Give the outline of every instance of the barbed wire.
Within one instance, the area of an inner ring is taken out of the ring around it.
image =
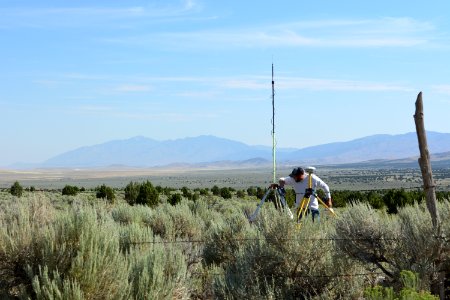
[[[280,274],[264,275],[268,277],[283,278],[329,278],[350,277],[355,277],[382,276],[386,276],[386,274],[381,272],[371,272],[369,273],[364,273],[346,274],[342,274],[322,275],[318,275],[296,274],[285,274],[287,275]],[[193,272],[190,274],[199,276],[201,275],[220,276],[224,276],[227,274],[217,273],[208,273],[206,274],[197,272]]]
[[[399,241],[395,238],[237,238],[235,239],[227,239],[226,242],[235,242],[256,241]],[[205,244],[212,241],[208,240],[177,240],[173,241],[139,241],[127,242],[132,245],[149,244],[181,244],[185,243],[200,244]]]

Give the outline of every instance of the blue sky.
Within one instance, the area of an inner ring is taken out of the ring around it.
[[[271,63],[275,64],[276,114],[277,147],[301,147],[348,140],[379,133],[398,134],[414,131],[414,102],[419,91],[424,93],[425,120],[427,130],[450,132],[448,117],[450,110],[450,1],[322,1],[217,1],[207,0],[173,1],[40,1],[0,0],[0,126],[3,130],[0,152],[0,167],[16,162],[40,162],[62,152],[83,146],[141,135],[159,140],[173,139],[207,134],[240,141],[252,145],[271,145]]]

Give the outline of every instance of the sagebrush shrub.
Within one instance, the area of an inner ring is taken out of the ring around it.
[[[188,299],[189,291],[186,277],[187,265],[184,256],[180,250],[171,245],[161,243],[149,244],[150,248],[146,247],[144,252],[138,249],[132,252],[130,279],[132,295],[133,299]],[[156,239],[156,242],[161,242],[161,239]]]
[[[337,243],[337,249],[350,257],[368,265],[373,264],[379,271],[384,273],[386,283],[398,289],[401,285],[400,278],[401,270],[410,270],[418,274],[424,289],[428,289],[437,282],[438,270],[448,272],[450,263],[450,252],[449,241],[438,237],[433,229],[430,215],[424,204],[417,204],[398,209],[398,215],[390,215],[376,210],[364,204],[355,204],[338,217],[336,225],[336,237],[340,239]],[[444,236],[449,235],[449,218],[442,218],[441,230]],[[438,209],[443,212],[449,212],[449,202],[438,203]]]
[[[212,258],[212,263],[221,264],[225,271],[224,278],[219,278],[215,281],[216,293],[221,298],[230,297],[234,299],[246,298],[251,299],[308,299],[314,297],[336,298],[343,295],[350,297],[359,295],[365,280],[355,280],[350,286],[342,277],[332,275],[362,271],[358,264],[348,264],[347,260],[339,257],[335,254],[333,241],[328,239],[333,231],[332,222],[324,218],[320,224],[312,223],[310,219],[305,220],[301,229],[286,215],[270,207],[262,212],[257,222],[249,228],[241,242],[233,244],[225,241],[229,234],[228,228],[234,226],[227,226],[214,234],[215,248],[213,243],[205,246]],[[205,261],[209,258],[205,254]]]
[[[422,290],[427,290],[436,283],[438,271],[448,272],[450,268],[450,249],[448,240],[439,238],[432,230],[430,217],[424,205],[408,206],[391,215],[367,205],[358,204],[338,210],[336,219],[322,214],[320,222],[313,223],[309,217],[304,219],[301,228],[285,214],[277,211],[271,203],[266,203],[255,221],[251,225],[244,212],[253,212],[260,200],[255,199],[239,200],[235,198],[224,200],[219,196],[209,195],[201,197],[196,201],[184,200],[175,207],[164,201],[154,208],[147,205],[128,205],[120,192],[116,204],[95,199],[95,190],[66,198],[59,192],[45,192],[27,193],[20,199],[5,192],[0,193],[0,298],[65,299],[361,299],[366,288],[379,282],[392,286],[394,291],[401,288],[400,275],[401,270],[411,270],[419,275]],[[445,216],[450,214],[450,205],[447,200],[437,204],[442,217],[441,229],[445,238],[449,234],[450,222]],[[440,262],[434,258],[440,254]]]

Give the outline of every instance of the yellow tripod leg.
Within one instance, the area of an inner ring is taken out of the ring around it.
[[[297,229],[300,229],[301,228],[301,224],[300,221],[303,211],[304,206],[306,201],[304,197],[301,201],[301,204],[297,211]]]
[[[304,214],[305,214],[307,209],[309,205],[310,199],[308,198],[303,198],[301,204],[301,205],[297,213],[297,223],[301,218]]]
[[[315,197],[319,200],[320,204],[322,204],[327,210],[331,212],[333,216],[337,216],[336,215],[333,209],[330,207],[325,203],[323,201],[320,197],[316,195]]]
[[[305,199],[303,198],[300,203],[300,205],[297,210],[297,223],[299,220],[299,218],[303,209],[305,203]]]
[[[302,224],[301,220],[306,213],[307,210],[309,205],[310,199],[311,198],[303,198],[301,204],[302,202],[301,206],[298,211],[297,216],[297,229],[300,229]]]

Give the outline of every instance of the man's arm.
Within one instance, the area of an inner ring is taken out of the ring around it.
[[[290,185],[292,180],[292,178],[290,177],[281,177],[279,180],[278,184],[275,183],[271,184],[271,187],[274,188],[278,187],[282,188],[286,185]]]
[[[332,200],[330,190],[328,185],[318,177],[316,176],[317,183],[317,187],[323,190],[326,194],[327,200],[326,198],[325,204],[330,207],[332,206]]]
[[[280,187],[284,187],[284,185],[292,185],[295,181],[294,182],[293,178],[289,177],[282,177],[279,179],[279,183]]]

